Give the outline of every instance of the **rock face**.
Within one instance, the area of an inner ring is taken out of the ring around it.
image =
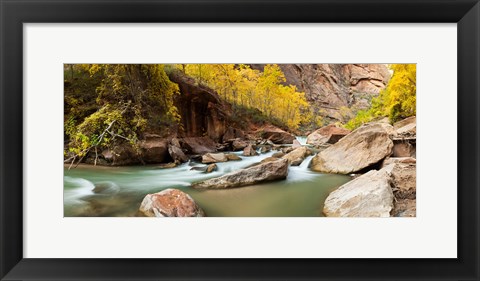
[[[220,141],[226,130],[226,125],[230,110],[228,105],[221,100],[216,92],[205,86],[199,85],[192,78],[176,73],[170,73],[169,77],[171,81],[177,83],[181,94],[176,97],[174,105],[178,108],[185,134],[186,137],[196,137],[206,135],[216,141]]]
[[[416,147],[408,140],[394,140],[393,155],[393,157],[416,157]]]
[[[282,158],[287,160],[291,166],[296,166],[300,165],[309,153],[308,149],[305,147],[299,147],[287,154],[282,157]]]
[[[222,162],[227,162],[228,160],[227,156],[223,153],[208,153],[202,156],[202,163],[206,164]]]
[[[382,169],[388,172],[391,177],[394,189],[395,199],[416,199],[416,163],[394,163],[389,165]]]
[[[304,92],[307,100],[314,108],[316,113],[332,121],[340,121],[344,122],[351,117],[349,113],[343,112],[347,107],[355,110],[368,108],[370,104],[370,99],[378,94],[387,85],[391,75],[386,65],[382,64],[279,64],[280,67],[284,73],[286,80],[286,84],[291,84],[296,86],[299,91]],[[263,70],[264,65],[260,64],[250,65],[255,69]]]
[[[259,134],[261,138],[269,140],[276,144],[292,144],[293,142],[296,138],[291,134],[277,127],[270,125],[268,125],[259,130]]]
[[[288,161],[284,159],[274,161],[265,163],[248,168],[235,171],[224,175],[220,177],[206,180],[192,185],[193,188],[202,189],[218,189],[239,187],[263,182],[284,179],[287,177],[288,171]]]
[[[385,171],[381,170],[379,171],[373,170],[341,186],[336,190],[329,194],[325,202],[323,212],[326,216],[333,217],[390,217],[390,212],[393,208],[393,194],[390,186],[391,182],[390,175]]]
[[[258,155],[258,154],[253,146],[251,144],[249,145],[248,146],[244,148],[243,153],[242,155],[245,156],[254,156]]]
[[[343,138],[335,144],[317,154],[312,160],[311,165],[311,169],[319,172],[347,174],[356,172],[379,162],[388,156],[392,153],[393,143],[384,125],[378,124],[371,124],[362,126]]]
[[[211,138],[207,137],[188,137],[180,139],[181,146],[187,150],[190,154],[203,154],[213,152],[217,151],[216,150],[216,144]]]
[[[204,217],[205,213],[195,202],[189,195],[177,189],[167,189],[157,193],[146,195],[141,203],[139,211],[149,217]]]
[[[242,130],[231,127],[229,127],[226,131],[222,138],[223,140],[223,142],[225,142],[236,139],[241,139],[245,138],[245,134]]]
[[[332,144],[336,143],[337,142],[342,138],[350,133],[350,130],[338,127],[333,124],[326,126],[319,129],[315,131],[307,136],[307,144],[315,145]]]

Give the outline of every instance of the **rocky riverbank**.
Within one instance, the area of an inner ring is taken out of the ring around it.
[[[264,182],[281,180],[288,177],[288,167],[302,164],[305,158],[317,152],[309,165],[312,170],[325,173],[351,174],[353,180],[339,187],[329,195],[325,201],[323,211],[324,215],[338,217],[411,217],[416,215],[416,118],[412,117],[392,125],[382,121],[366,124],[351,132],[332,126],[319,129],[306,138],[315,141],[306,146],[299,145],[295,140],[287,146],[273,142],[271,138],[254,140],[238,139],[229,139],[220,145],[230,150],[243,150],[243,156],[251,156],[274,149],[278,152],[249,167],[231,172],[221,176],[195,183],[191,186],[196,189],[226,189],[240,187]],[[194,156],[203,163],[211,165],[228,161],[238,161],[233,154],[221,152],[208,152],[201,156]],[[193,146],[189,153],[201,151],[198,147]],[[147,203],[153,200],[152,195],[148,195]],[[149,210],[142,213],[156,214],[156,212]],[[285,138],[275,138],[276,142]],[[162,217],[166,212],[160,212]],[[209,166],[204,171],[208,172]]]

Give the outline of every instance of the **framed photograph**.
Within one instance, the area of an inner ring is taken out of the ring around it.
[[[386,280],[414,279],[479,280],[479,133],[480,4],[476,1],[300,1],[90,1],[0,1],[1,7],[0,243],[0,280],[150,280],[187,279]]]

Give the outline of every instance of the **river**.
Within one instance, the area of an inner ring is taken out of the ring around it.
[[[91,216],[122,217],[138,216],[137,211],[144,196],[149,193],[155,193],[167,188],[177,188],[189,194],[205,212],[209,217],[307,217],[322,216],[323,203],[330,192],[351,179],[349,176],[317,173],[310,170],[308,166],[312,156],[305,159],[299,167],[289,167],[288,175],[286,180],[224,190],[196,190],[190,187],[191,183],[214,177],[220,176],[231,171],[244,168],[265,158],[271,156],[274,152],[265,153],[258,156],[247,157],[241,156],[241,152],[236,152],[243,160],[217,163],[217,171],[207,174],[190,169],[194,166],[203,166],[203,164],[192,162],[183,164],[176,167],[163,169],[156,166],[105,167],[86,165],[80,165],[76,168],[69,170],[67,165],[64,169],[64,217]],[[100,193],[93,192],[95,186],[103,188]],[[305,140],[300,141],[303,145]]]

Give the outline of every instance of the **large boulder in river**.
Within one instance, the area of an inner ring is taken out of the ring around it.
[[[333,217],[390,217],[390,212],[393,208],[393,203],[394,197],[390,186],[391,182],[390,174],[383,170],[378,171],[373,170],[341,186],[336,190],[329,194],[325,202],[323,212],[326,216]]]
[[[370,124],[362,126],[338,141],[337,143],[320,152],[312,159],[311,168],[315,171],[327,173],[334,173],[347,174],[356,172],[379,162],[388,156],[392,153],[393,143],[389,136],[387,126],[392,126],[385,124]]]
[[[149,217],[204,217],[205,213],[195,202],[189,195],[177,189],[167,189],[154,194],[147,194],[141,203],[139,211]]]
[[[306,143],[309,144],[314,145],[333,144],[337,142],[342,138],[350,133],[350,130],[338,127],[333,124],[329,125],[321,128],[308,135]]]
[[[216,152],[216,144],[211,138],[207,137],[186,137],[179,140],[183,148],[185,148],[189,153],[194,154],[203,154],[211,152]]]
[[[146,163],[159,163],[166,162],[169,156],[168,151],[168,140],[155,135],[148,135],[145,140],[139,141],[139,146],[141,153],[142,160]]]
[[[220,177],[206,180],[192,185],[193,188],[202,189],[218,189],[239,187],[269,181],[284,179],[287,177],[288,171],[288,161],[285,159],[281,159],[274,161],[265,163],[248,168],[235,171],[224,175]]]
[[[283,159],[287,159],[287,160],[291,166],[296,166],[300,165],[309,153],[308,149],[305,147],[299,147],[290,152],[282,157]]]
[[[259,130],[259,133],[261,138],[269,140],[276,144],[292,144],[293,142],[296,138],[291,134],[277,127],[270,125],[268,125]]]
[[[202,163],[206,164],[222,162],[227,162],[228,160],[227,156],[223,153],[208,153],[202,156]]]

